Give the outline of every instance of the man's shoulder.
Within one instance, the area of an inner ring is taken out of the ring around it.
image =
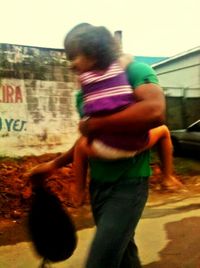
[[[144,62],[138,61],[133,59],[133,60],[128,66],[128,70],[136,71],[141,70],[148,71],[146,70],[150,71],[153,71],[153,68],[148,64]]]
[[[158,84],[159,83],[158,80],[155,70],[149,65],[143,62],[133,61],[133,62],[129,64],[127,70],[127,74],[129,81],[133,88],[145,83],[154,83]]]

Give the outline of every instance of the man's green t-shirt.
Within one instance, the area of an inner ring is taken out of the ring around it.
[[[128,179],[133,179],[137,177],[147,177],[151,175],[150,160],[150,151],[148,150],[139,154],[132,158],[127,158],[111,161],[101,159],[97,159],[91,158],[89,161],[91,178],[100,181],[105,182],[109,182],[117,180],[121,176]],[[141,62],[133,61],[128,67],[126,71],[129,82],[134,90],[137,87],[143,84],[152,83],[158,84],[158,79],[154,70],[150,66],[146,64]],[[81,117],[83,116],[83,98],[82,93],[83,92],[79,91],[76,97],[76,103],[77,109]]]

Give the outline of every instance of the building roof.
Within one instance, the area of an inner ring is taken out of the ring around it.
[[[150,65],[163,61],[169,58],[167,57],[158,57],[142,56],[134,56],[134,57],[137,61],[146,63]]]
[[[175,55],[171,57],[165,59],[159,62],[152,64],[153,69],[154,68],[168,63],[181,58],[197,52],[200,52],[200,46],[198,46],[196,47],[181,53]]]

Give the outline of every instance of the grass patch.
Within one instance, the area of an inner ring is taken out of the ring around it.
[[[180,174],[187,175],[200,175],[200,163],[198,159],[193,159],[184,157],[175,157],[174,160],[174,164],[176,172]]]
[[[173,157],[173,161],[175,172],[181,175],[200,175],[200,161],[197,157],[196,159],[188,156],[183,156],[185,157]],[[160,161],[157,153],[155,152],[157,151],[152,150],[151,155],[151,163],[159,163]]]

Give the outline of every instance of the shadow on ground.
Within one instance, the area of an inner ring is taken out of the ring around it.
[[[168,267],[175,268],[200,268],[200,234],[199,230],[200,222],[200,217],[189,217],[191,218],[186,218],[179,221],[167,223],[165,226],[165,229],[167,234],[167,238],[169,241],[167,245],[163,250],[159,252],[160,260],[143,266],[145,268],[170,268]]]

